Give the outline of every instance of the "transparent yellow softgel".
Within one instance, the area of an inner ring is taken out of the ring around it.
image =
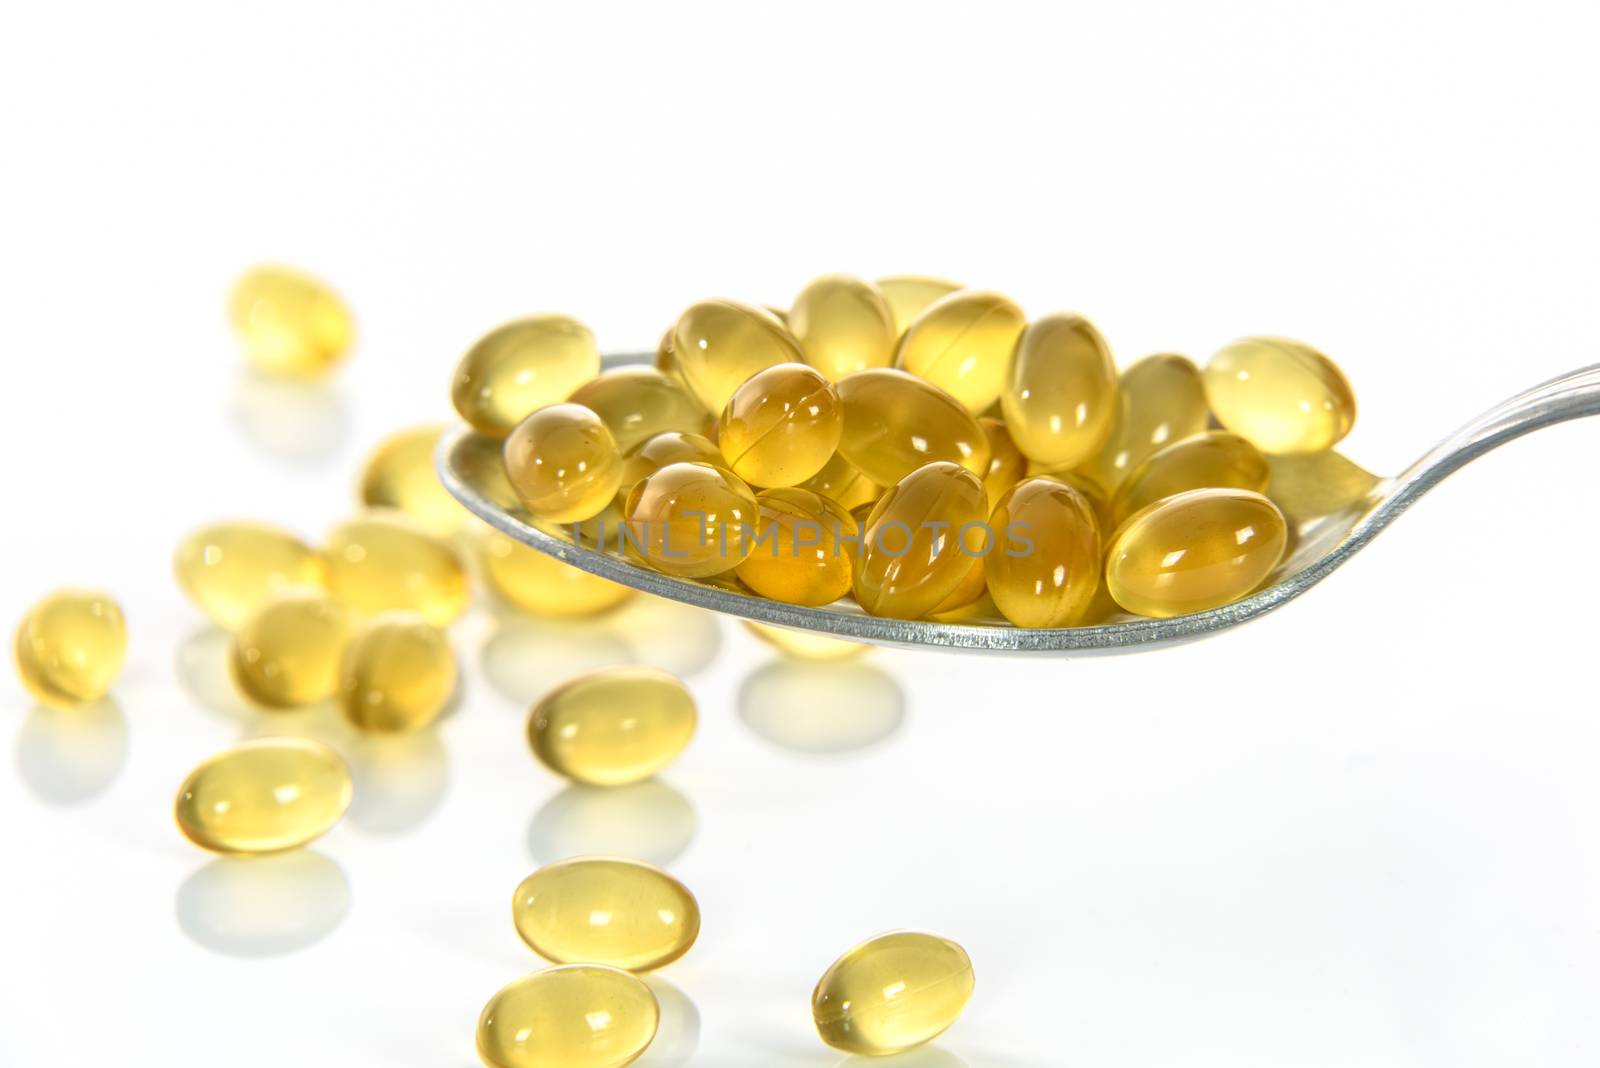
[[[468,580],[462,559],[451,544],[431,534],[404,514],[387,509],[369,511],[336,527],[329,536],[325,551],[329,572],[328,585],[334,597],[357,617],[397,610],[415,611],[436,626],[447,626],[464,612],[471,598]]]
[[[589,785],[618,786],[649,778],[675,760],[692,738],[698,721],[694,698],[677,678],[649,667],[610,667],[575,679],[546,695],[532,708],[527,727],[530,746],[539,760],[556,773]]]
[[[573,964],[548,969],[519,978],[501,989],[484,1006],[477,1025],[477,1050],[487,1068],[622,1068],[641,1057],[654,1039],[660,1022],[660,1008],[650,988],[629,972],[598,964]]]
[[[384,439],[371,453],[363,466],[358,489],[360,502],[368,507],[398,509],[438,536],[449,536],[460,530],[468,514],[443,486],[435,470],[435,454],[444,427],[437,425],[426,425],[399,431]]]
[[[459,415],[480,432],[498,438],[504,438],[523,419],[540,408],[566,400],[574,390],[598,375],[601,359],[592,333],[581,323],[562,315],[536,315],[506,323],[485,335],[470,348],[457,365],[452,385],[452,400]]]
[[[248,271],[236,283],[229,300],[229,315],[250,362],[264,372],[300,377],[315,377],[327,373],[345,357],[355,340],[354,318],[336,293],[322,281],[295,269],[265,264]]]
[[[718,444],[726,466],[751,486],[766,488],[794,486],[817,475],[833,457],[843,429],[843,413],[838,395],[831,383],[818,370],[802,364],[779,364],[754,374],[735,391],[718,420]]]
[[[263,605],[234,635],[229,664],[235,683],[246,696],[268,709],[288,709],[332,698],[337,688],[340,659],[349,628],[347,612],[327,594],[312,590],[298,590],[282,594]]]
[[[334,751],[315,741],[293,738],[271,738],[243,744],[204,761],[184,780],[175,803],[175,817],[181,832],[196,844],[211,851],[230,853],[270,853],[300,846],[326,833],[344,816],[354,792],[347,766]]]
[[[297,588],[326,589],[327,571],[323,555],[292,533],[267,523],[248,521],[214,523],[192,533],[180,543],[174,558],[174,571],[181,588],[204,613],[226,630],[236,630],[267,602],[280,593]]]
[[[34,605],[19,623],[13,643],[17,673],[30,694],[41,703],[58,708],[76,708],[98,700],[107,694],[121,672],[127,649],[127,627],[121,608],[110,595],[96,591],[68,589],[52,593]]]
[[[444,633],[414,613],[399,612],[380,615],[363,624],[345,647],[340,665],[338,698],[346,718],[357,728],[377,732],[413,731],[429,725],[439,716],[455,691],[458,674],[455,656]]]
[[[622,455],[609,429],[594,411],[575,403],[562,403],[541,408],[520,422],[505,441],[504,454],[506,472],[514,492],[534,518],[549,523],[573,523],[589,519],[603,511],[615,496],[622,477]]]
[[[598,963],[636,972],[659,968],[681,958],[694,944],[700,929],[700,909],[692,893],[677,879],[655,867],[639,861],[607,857],[579,857],[560,861],[540,869],[522,882],[513,894],[513,920],[520,937],[536,952],[554,963]]]
[[[1317,452],[1330,448],[1348,433],[1357,415],[1354,395],[1344,375],[1329,358],[1305,343],[1277,337],[1249,337],[1226,346],[1209,361],[1204,372],[1205,393],[1212,412],[1223,426],[1245,437],[1266,454],[1294,454]]]
[[[935,1038],[954,1024],[973,993],[975,981],[971,961],[961,946],[941,936],[917,932],[897,932],[875,937],[851,949],[831,965],[818,983],[812,997],[813,1018],[821,1039],[831,1046],[850,1053],[878,1056],[902,1052]]]

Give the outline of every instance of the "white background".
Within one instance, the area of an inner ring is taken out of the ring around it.
[[[900,1062],[920,1068],[1591,1065],[1600,1062],[1600,847],[1596,843],[1597,425],[1569,424],[1512,444],[1448,481],[1324,587],[1244,630],[1179,650],[1066,664],[887,653],[827,674],[778,664],[736,627],[665,609],[567,629],[473,615],[453,632],[468,675],[464,701],[435,734],[387,748],[339,737],[358,769],[357,809],[309,854],[251,869],[208,860],[173,830],[168,806],[189,767],[242,735],[277,728],[338,734],[330,721],[270,724],[219,689],[222,646],[170,581],[169,553],[186,530],[218,516],[266,516],[316,537],[349,511],[360,456],[389,429],[445,417],[452,361],[480,331],[520,312],[561,309],[590,323],[607,349],[649,347],[682,305],[711,294],[785,303],[813,274],[929,272],[1012,293],[1034,314],[1069,308],[1093,316],[1124,361],[1169,348],[1202,357],[1241,332],[1304,336],[1343,363],[1362,403],[1348,455],[1393,473],[1469,416],[1525,386],[1599,358],[1600,169],[1595,7],[1587,4],[868,5],[280,4],[14,4],[0,18],[0,447],[7,482],[0,601],[8,620],[56,584],[104,585],[125,602],[133,646],[113,705],[74,719],[34,710],[9,672],[1,682],[0,1061],[7,1065],[469,1065],[476,1012],[496,987],[536,965],[508,922],[510,889],[541,860],[597,844],[661,858],[701,896],[705,935],[660,987],[668,1018],[649,1065],[836,1066],[808,1023],[809,988],[836,953],[882,929],[928,927],[964,942],[976,963],[978,994],[939,1044]],[[658,787],[608,799],[565,793],[520,741],[525,703],[579,667],[632,656],[690,671],[703,730]],[[221,313],[228,283],[261,258],[295,262],[334,280],[360,316],[361,346],[328,390],[294,391],[247,379]]]

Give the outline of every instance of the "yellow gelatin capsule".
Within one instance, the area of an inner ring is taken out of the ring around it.
[[[182,833],[201,848],[224,853],[271,853],[301,846],[325,834],[344,816],[354,793],[348,768],[338,754],[321,743],[299,738],[270,738],[242,744],[203,761],[182,783],[175,804],[175,819]]]
[[[1299,454],[1328,450],[1350,431],[1356,416],[1355,397],[1342,372],[1328,357],[1305,343],[1277,337],[1248,337],[1222,348],[1207,364],[1204,375],[1204,389],[1212,411],[1222,425],[1248,439],[1263,452],[1271,454]]]
[[[252,365],[267,373],[309,377],[323,375],[342,360],[353,344],[355,331],[351,314],[335,292],[324,283],[300,271],[280,266],[260,266],[249,271],[236,282],[229,301],[231,319]]]
[[[683,462],[709,464],[715,467],[725,467],[726,463],[718,446],[708,438],[699,434],[668,431],[653,436],[641,443],[625,456],[618,494],[625,497],[638,482],[669,464]]]
[[[466,572],[460,557],[450,544],[430,534],[401,513],[386,510],[369,512],[335,527],[326,547],[330,589],[336,599],[356,615],[367,616],[389,611],[413,611],[435,626],[447,626],[464,612],[471,597]]]
[[[1287,542],[1286,524],[1280,511],[1267,497],[1246,490],[1200,489],[1165,498],[1130,516],[1112,537],[1106,560],[1106,579],[1111,596],[1124,609],[1138,615],[1163,618],[1204,611],[1233,602],[1254,591],[1279,563]]]
[[[755,636],[763,642],[790,656],[801,659],[822,661],[847,659],[862,655],[868,648],[865,644],[834,638],[807,631],[802,631],[745,620],[744,625]]]
[[[283,709],[314,703],[333,697],[338,685],[340,659],[348,632],[346,616],[338,603],[320,591],[302,590],[285,593],[264,604],[235,634],[231,651],[230,666],[234,680],[247,697],[268,708]]]
[[[932,303],[962,288],[959,284],[934,277],[905,275],[880,278],[876,282],[876,286],[891,311],[896,336],[903,334],[909,325]]]
[[[1000,397],[1013,351],[1027,323],[1019,306],[999,294],[983,291],[961,291],[937,300],[910,324],[899,344],[895,365],[944,390],[974,414],[986,410]]]
[[[1205,431],[1209,414],[1199,368],[1183,355],[1157,354],[1138,360],[1120,375],[1116,415],[1109,435],[1097,454],[1078,469],[1109,498],[1135,468],[1161,447]]]
[[[978,422],[955,398],[920,378],[896,369],[875,369],[848,376],[836,384],[844,415],[839,452],[871,480],[881,486],[892,486],[924,464],[937,461],[951,461],[982,477],[988,473],[990,455],[987,437]]]
[[[1246,439],[1229,431],[1208,431],[1174,443],[1158,451],[1132,472],[1114,498],[1113,512],[1119,521],[1163,498],[1194,489],[1209,488],[1245,489],[1260,493],[1266,493],[1270,470],[1265,456]]]
[[[818,494],[836,502],[848,512],[862,505],[872,503],[881,496],[883,489],[864,475],[837,450],[821,471],[797,486]]]
[[[749,555],[758,507],[753,493],[739,477],[721,468],[699,463],[671,463],[635,484],[623,508],[627,545],[658,571],[680,577],[705,578],[733,570]]]
[[[615,496],[622,477],[622,459],[615,440],[597,414],[579,404],[563,403],[544,407],[523,419],[506,439],[504,451],[506,472],[515,492],[534,518],[551,523],[575,523],[598,515]]]
[[[538,954],[555,963],[596,963],[636,972],[654,970],[678,960],[691,948],[699,934],[701,919],[697,900],[681,882],[654,866],[639,861],[605,857],[579,857],[552,863],[529,876],[517,887],[513,897],[513,923],[524,942]]]
[[[371,619],[355,633],[342,655],[339,679],[339,701],[346,718],[359,729],[378,732],[399,732],[420,729],[436,720],[454,693],[457,681],[456,659],[444,633],[413,613],[391,613]]]
[[[1053,467],[1073,467],[1094,456],[1109,437],[1118,406],[1117,374],[1108,346],[1093,325],[1078,315],[1052,314],[1034,322],[1023,332],[1010,362],[1000,400],[1007,427],[1018,448],[1033,461]]]
[[[937,609],[968,578],[978,556],[968,547],[969,527],[980,533],[988,516],[983,485],[975,474],[950,462],[937,462],[918,469],[886,492],[873,508],[862,531],[862,551],[855,568],[853,588],[857,601],[869,614],[906,619],[919,618]]]
[[[832,384],[819,371],[802,364],[779,364],[756,373],[736,389],[722,413],[718,425],[718,445],[728,467],[750,485],[770,488],[796,485],[818,474],[833,456],[842,434],[843,416],[839,397]]]
[[[268,601],[281,592],[294,588],[326,588],[327,572],[323,556],[294,535],[269,524],[246,521],[216,523],[197,530],[181,542],[174,558],[174,570],[181,588],[204,613],[226,630],[236,630]]]
[[[22,619],[15,634],[14,649],[17,671],[28,692],[39,702],[56,708],[74,708],[94,702],[107,695],[122,669],[127,647],[127,627],[121,608],[111,596],[96,591],[68,589],[52,593],[35,604]]]
[[[452,401],[458,413],[477,430],[494,437],[504,438],[520,421],[539,408],[565,401],[574,390],[600,373],[600,356],[593,336],[586,326],[567,316],[548,314],[526,317],[502,325],[478,340],[457,363],[452,386]]]
[[[1005,492],[1022,479],[1027,472],[1028,460],[1017,447],[1004,422],[997,419],[985,417],[978,420],[989,444],[990,457],[987,471],[983,477],[988,505],[991,512]]]
[[[427,425],[400,431],[383,440],[369,456],[360,475],[358,494],[361,503],[369,507],[390,508],[402,511],[430,531],[441,536],[451,536],[460,529],[468,513],[442,486],[435,467],[435,453],[443,432],[443,426]]]
[[[708,300],[693,305],[682,314],[673,330],[672,354],[684,382],[708,412],[720,413],[736,389],[756,372],[779,363],[804,362],[800,346],[781,322],[770,312],[730,300]]]
[[[650,778],[676,759],[691,739],[697,724],[696,704],[685,686],[673,676],[652,668],[629,666],[604,669],[573,680],[547,694],[532,708],[527,727],[530,745],[536,757],[554,772],[581,783],[600,786],[619,786]]]
[[[854,518],[836,502],[813,492],[796,488],[766,490],[758,495],[753,549],[734,572],[742,582],[758,595],[787,603],[814,606],[830,604],[850,592],[852,583],[852,562],[860,539]]]
[[[1047,477],[1024,479],[1003,495],[989,520],[996,542],[984,559],[988,593],[1006,618],[1018,627],[1063,627],[1077,624],[1085,614],[1101,581],[1101,538],[1093,507],[1081,493],[1063,482]]]
[[[626,971],[596,964],[577,964],[551,968],[519,978],[498,991],[483,1008],[477,1027],[477,1051],[487,1068],[622,1068],[640,1058],[655,1038],[661,1012],[654,994],[644,982]]]
[[[594,411],[611,433],[619,451],[626,453],[653,435],[665,432],[699,433],[707,429],[707,413],[679,380],[651,367],[629,366],[606,371],[576,389],[567,400]]]
[[[581,570],[544,553],[521,544],[496,531],[489,531],[483,536],[482,553],[485,577],[496,593],[514,607],[535,615],[551,617],[573,617],[599,614],[622,604],[633,595],[631,589]]]
[[[974,991],[975,979],[970,958],[958,943],[932,934],[917,932],[896,932],[875,937],[851,949],[827,969],[811,996],[813,1016],[820,1038],[832,1047],[854,1054],[883,1055],[898,1053],[927,1042],[944,1032],[956,1021]]]
[[[874,286],[858,278],[834,273],[814,280],[797,297],[788,318],[788,325],[804,354],[805,362],[832,381],[868,368],[891,366],[898,334],[892,310]]]

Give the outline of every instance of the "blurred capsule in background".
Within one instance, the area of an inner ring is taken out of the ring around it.
[[[234,635],[230,660],[231,675],[239,690],[257,704],[271,710],[287,709],[327,700],[337,691],[340,659],[348,631],[348,616],[338,603],[322,592],[302,590],[283,594],[261,606]]]
[[[444,488],[435,469],[435,455],[444,427],[436,425],[426,425],[399,431],[386,438],[370,453],[363,466],[358,487],[358,498],[365,507],[397,509],[437,536],[448,537],[461,529],[468,513]]]
[[[229,300],[229,316],[251,364],[265,373],[301,377],[323,376],[341,362],[355,341],[354,321],[346,305],[328,285],[305,273],[285,266],[265,265],[248,270],[235,284]]]
[[[459,415],[481,433],[497,438],[505,438],[518,423],[537,409],[564,401],[578,388],[600,373],[600,356],[592,333],[582,323],[563,315],[536,315],[506,323],[478,339],[458,363],[452,383],[452,401]]]
[[[336,526],[329,536],[325,551],[329,571],[328,588],[336,599],[355,616],[367,616],[395,610],[415,611],[434,626],[447,627],[466,610],[471,596],[466,570],[453,545],[431,534],[400,511],[374,509]]]
[[[887,740],[902,728],[905,718],[905,695],[892,676],[870,662],[854,660],[814,661],[778,657],[754,670],[741,684],[738,695],[738,717],[754,733],[783,749],[811,756],[832,756],[865,749]]]
[[[174,556],[174,571],[179,584],[189,599],[224,630],[237,630],[264,604],[278,594],[294,588],[326,589],[327,571],[323,555],[290,532],[268,523],[241,520],[212,523],[193,532],[181,542]]]
[[[436,720],[456,691],[458,675],[455,657],[445,634],[415,613],[397,612],[376,616],[362,625],[346,645],[341,660],[338,698],[346,718],[358,729],[382,733],[420,730]]]
[[[591,574],[518,542],[495,530],[485,530],[480,539],[484,575],[494,593],[512,607],[532,615],[555,618],[597,615],[627,602],[635,593],[629,588]]]
[[[64,589],[52,593],[33,605],[21,620],[14,635],[14,656],[19,677],[30,694],[39,702],[62,710],[93,704],[108,693],[121,672],[126,653],[128,633],[124,615],[116,600],[104,592],[79,589]]]

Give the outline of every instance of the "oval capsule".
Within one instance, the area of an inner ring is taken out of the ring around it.
[[[435,722],[455,692],[458,672],[455,657],[445,634],[414,613],[391,613],[374,618],[358,630],[343,651],[340,668],[338,698],[346,719],[360,730],[379,732],[414,731]]]
[[[619,451],[625,454],[653,435],[665,432],[699,433],[707,429],[707,413],[679,380],[651,367],[628,366],[608,370],[577,388],[567,399],[594,412],[607,427]]]
[[[891,366],[898,334],[891,309],[875,287],[860,279],[840,274],[829,274],[815,279],[797,296],[788,318],[788,326],[803,351],[805,362],[831,381],[865,369]]]
[[[1011,357],[1027,322],[1019,306],[1000,294],[983,291],[959,291],[934,302],[911,323],[897,347],[896,366],[941,388],[974,414],[987,410],[1001,395]]]
[[[555,963],[597,963],[635,972],[654,970],[678,960],[691,948],[699,934],[701,919],[697,900],[683,884],[659,868],[639,861],[606,857],[576,857],[545,866],[522,881],[513,894],[513,921],[519,935],[533,951]]]
[[[326,549],[329,590],[344,607],[357,615],[366,616],[389,611],[414,611],[434,626],[446,627],[465,611],[471,595],[464,565],[452,545],[426,531],[402,513],[388,510],[373,510],[341,524],[330,533]]]
[[[566,400],[577,388],[600,373],[600,356],[592,333],[582,323],[563,315],[537,315],[512,321],[494,329],[474,343],[458,363],[452,383],[452,401],[459,415],[480,432],[498,438],[505,438],[519,422],[538,409]]]
[[[832,384],[817,370],[802,364],[779,364],[756,373],[736,389],[720,416],[717,428],[719,449],[729,469],[750,485],[771,488],[795,485],[818,474],[833,456],[842,434],[843,416],[839,398]]]
[[[977,558],[966,544],[971,529],[983,528],[988,515],[983,485],[973,473],[948,461],[923,466],[888,490],[872,509],[861,533],[861,551],[854,570],[853,592],[860,606],[869,614],[913,620],[934,611],[968,578]]]
[[[707,578],[735,569],[750,552],[757,507],[754,493],[737,476],[721,468],[695,463],[671,463],[643,479],[631,490],[623,510],[627,545],[656,570],[683,578]]]
[[[699,434],[668,431],[657,434],[641,443],[624,458],[622,478],[619,487],[619,494],[624,498],[638,482],[669,464],[682,462],[708,464],[725,469],[726,462],[718,446],[708,438]]]
[[[812,995],[813,1018],[820,1037],[830,1046],[851,1053],[876,1056],[897,1053],[930,1041],[949,1028],[958,1018],[974,991],[975,979],[970,958],[958,943],[936,935],[918,932],[896,932],[875,937],[851,949],[832,964],[819,981]]]
[[[291,533],[270,524],[248,521],[213,523],[194,532],[181,542],[174,556],[174,571],[179,584],[191,601],[220,626],[233,632],[264,604],[283,591],[296,588],[324,589],[328,580],[324,556]]]
[[[615,440],[598,415],[579,404],[563,403],[543,407],[520,422],[506,439],[504,450],[506,473],[517,496],[535,520],[560,524],[580,522],[599,514],[615,496],[622,477],[622,459]]]
[[[54,592],[37,602],[20,621],[14,640],[15,663],[23,685],[36,700],[51,707],[69,709],[89,704],[107,695],[120,673],[126,656],[127,628],[123,612],[114,598],[98,591],[67,589]]]
[[[503,987],[488,1001],[479,1017],[476,1040],[479,1057],[488,1068],[622,1068],[642,1056],[656,1036],[660,1017],[659,1004],[648,986],[628,972],[598,964],[575,964],[555,967],[527,975]]]
[[[873,502],[881,496],[883,488],[870,480],[841,453],[836,452],[818,473],[800,484],[797,488],[808,490],[836,502],[847,511]]]
[[[1354,395],[1343,373],[1327,356],[1303,342],[1266,336],[1240,339],[1218,351],[1207,364],[1204,374],[1205,394],[1212,411],[1223,426],[1241,435],[1266,454],[1300,454],[1328,450],[1349,432],[1357,415]]]
[[[903,371],[892,369],[875,369],[848,376],[836,384],[844,416],[839,452],[879,486],[892,486],[924,464],[937,461],[953,462],[980,476],[987,474],[990,456],[987,438],[979,423],[958,401],[933,385]]]
[[[1002,496],[990,519],[997,543],[983,559],[989,594],[1002,614],[1018,627],[1066,627],[1078,623],[1088,610],[1101,580],[1101,538],[1093,507],[1083,495],[1066,483],[1047,477],[1023,479]]]
[[[815,606],[830,604],[850,592],[852,583],[852,561],[859,538],[855,519],[835,501],[799,488],[765,490],[757,496],[754,542],[750,553],[734,572],[749,589],[762,596],[788,603]]]
[[[1163,498],[1194,489],[1211,488],[1245,489],[1265,494],[1269,478],[1269,469],[1266,457],[1246,439],[1229,431],[1209,431],[1173,443],[1156,452],[1129,475],[1115,497],[1112,510],[1118,521]]]
[[[348,768],[338,754],[323,744],[300,738],[270,738],[242,744],[203,761],[182,783],[175,804],[175,819],[182,833],[199,847],[222,853],[270,853],[302,846],[326,833],[345,815],[354,793]]]
[[[346,615],[338,603],[321,591],[299,590],[279,595],[262,606],[234,635],[230,657],[230,671],[239,689],[256,703],[271,709],[287,709],[332,698],[337,689],[340,659],[348,630]]]
[[[250,363],[263,372],[300,377],[315,377],[327,373],[345,357],[355,341],[354,319],[341,299],[327,284],[299,270],[269,264],[251,269],[236,282],[229,301],[230,317]]]
[[[1128,517],[1111,539],[1106,561],[1106,581],[1112,598],[1124,609],[1138,615],[1161,618],[1200,612],[1230,603],[1250,594],[1270,575],[1283,556],[1287,541],[1287,528],[1280,510],[1263,495],[1245,490],[1200,489],[1165,498]]]
[[[443,432],[443,426],[429,425],[400,431],[383,440],[368,457],[359,480],[358,495],[361,503],[369,507],[398,509],[432,532],[441,536],[451,536],[461,528],[468,513],[443,487],[435,467],[435,454]]]
[[[707,411],[720,414],[737,387],[758,371],[780,363],[804,361],[800,346],[789,332],[771,312],[730,300],[709,300],[694,304],[683,313],[674,328],[672,344],[673,359],[685,383]]]
[[[627,601],[634,592],[629,588],[591,574],[544,553],[517,542],[496,531],[487,531],[481,540],[484,575],[494,592],[515,608],[534,615],[550,617],[576,617],[603,613]],[[614,538],[613,527],[608,526],[605,537],[609,540]]]
[[[1138,360],[1121,374],[1118,387],[1117,407],[1111,430],[1095,456],[1079,467],[1079,471],[1098,486],[1101,494],[1109,498],[1133,470],[1158,449],[1205,430],[1209,414],[1199,368],[1183,355],[1157,354]]]
[[[983,476],[988,506],[991,513],[1002,495],[1025,476],[1029,461],[1017,447],[1004,422],[998,419],[984,417],[978,421],[984,432],[989,446],[990,457],[987,470]]]
[[[1095,455],[1109,436],[1118,406],[1117,373],[1107,344],[1092,324],[1078,315],[1052,314],[1030,324],[1022,334],[1009,364],[1000,400],[1008,431],[1019,449],[1033,462],[1053,467],[1074,467]]]
[[[897,337],[932,303],[962,288],[959,284],[935,277],[903,275],[878,278],[875,285],[891,311],[895,333]]]
[[[676,759],[691,739],[698,723],[695,702],[685,686],[673,676],[650,667],[614,667],[584,675],[550,692],[532,708],[527,728],[530,745],[537,758],[554,772],[578,782],[600,786],[624,785],[650,778]]]

